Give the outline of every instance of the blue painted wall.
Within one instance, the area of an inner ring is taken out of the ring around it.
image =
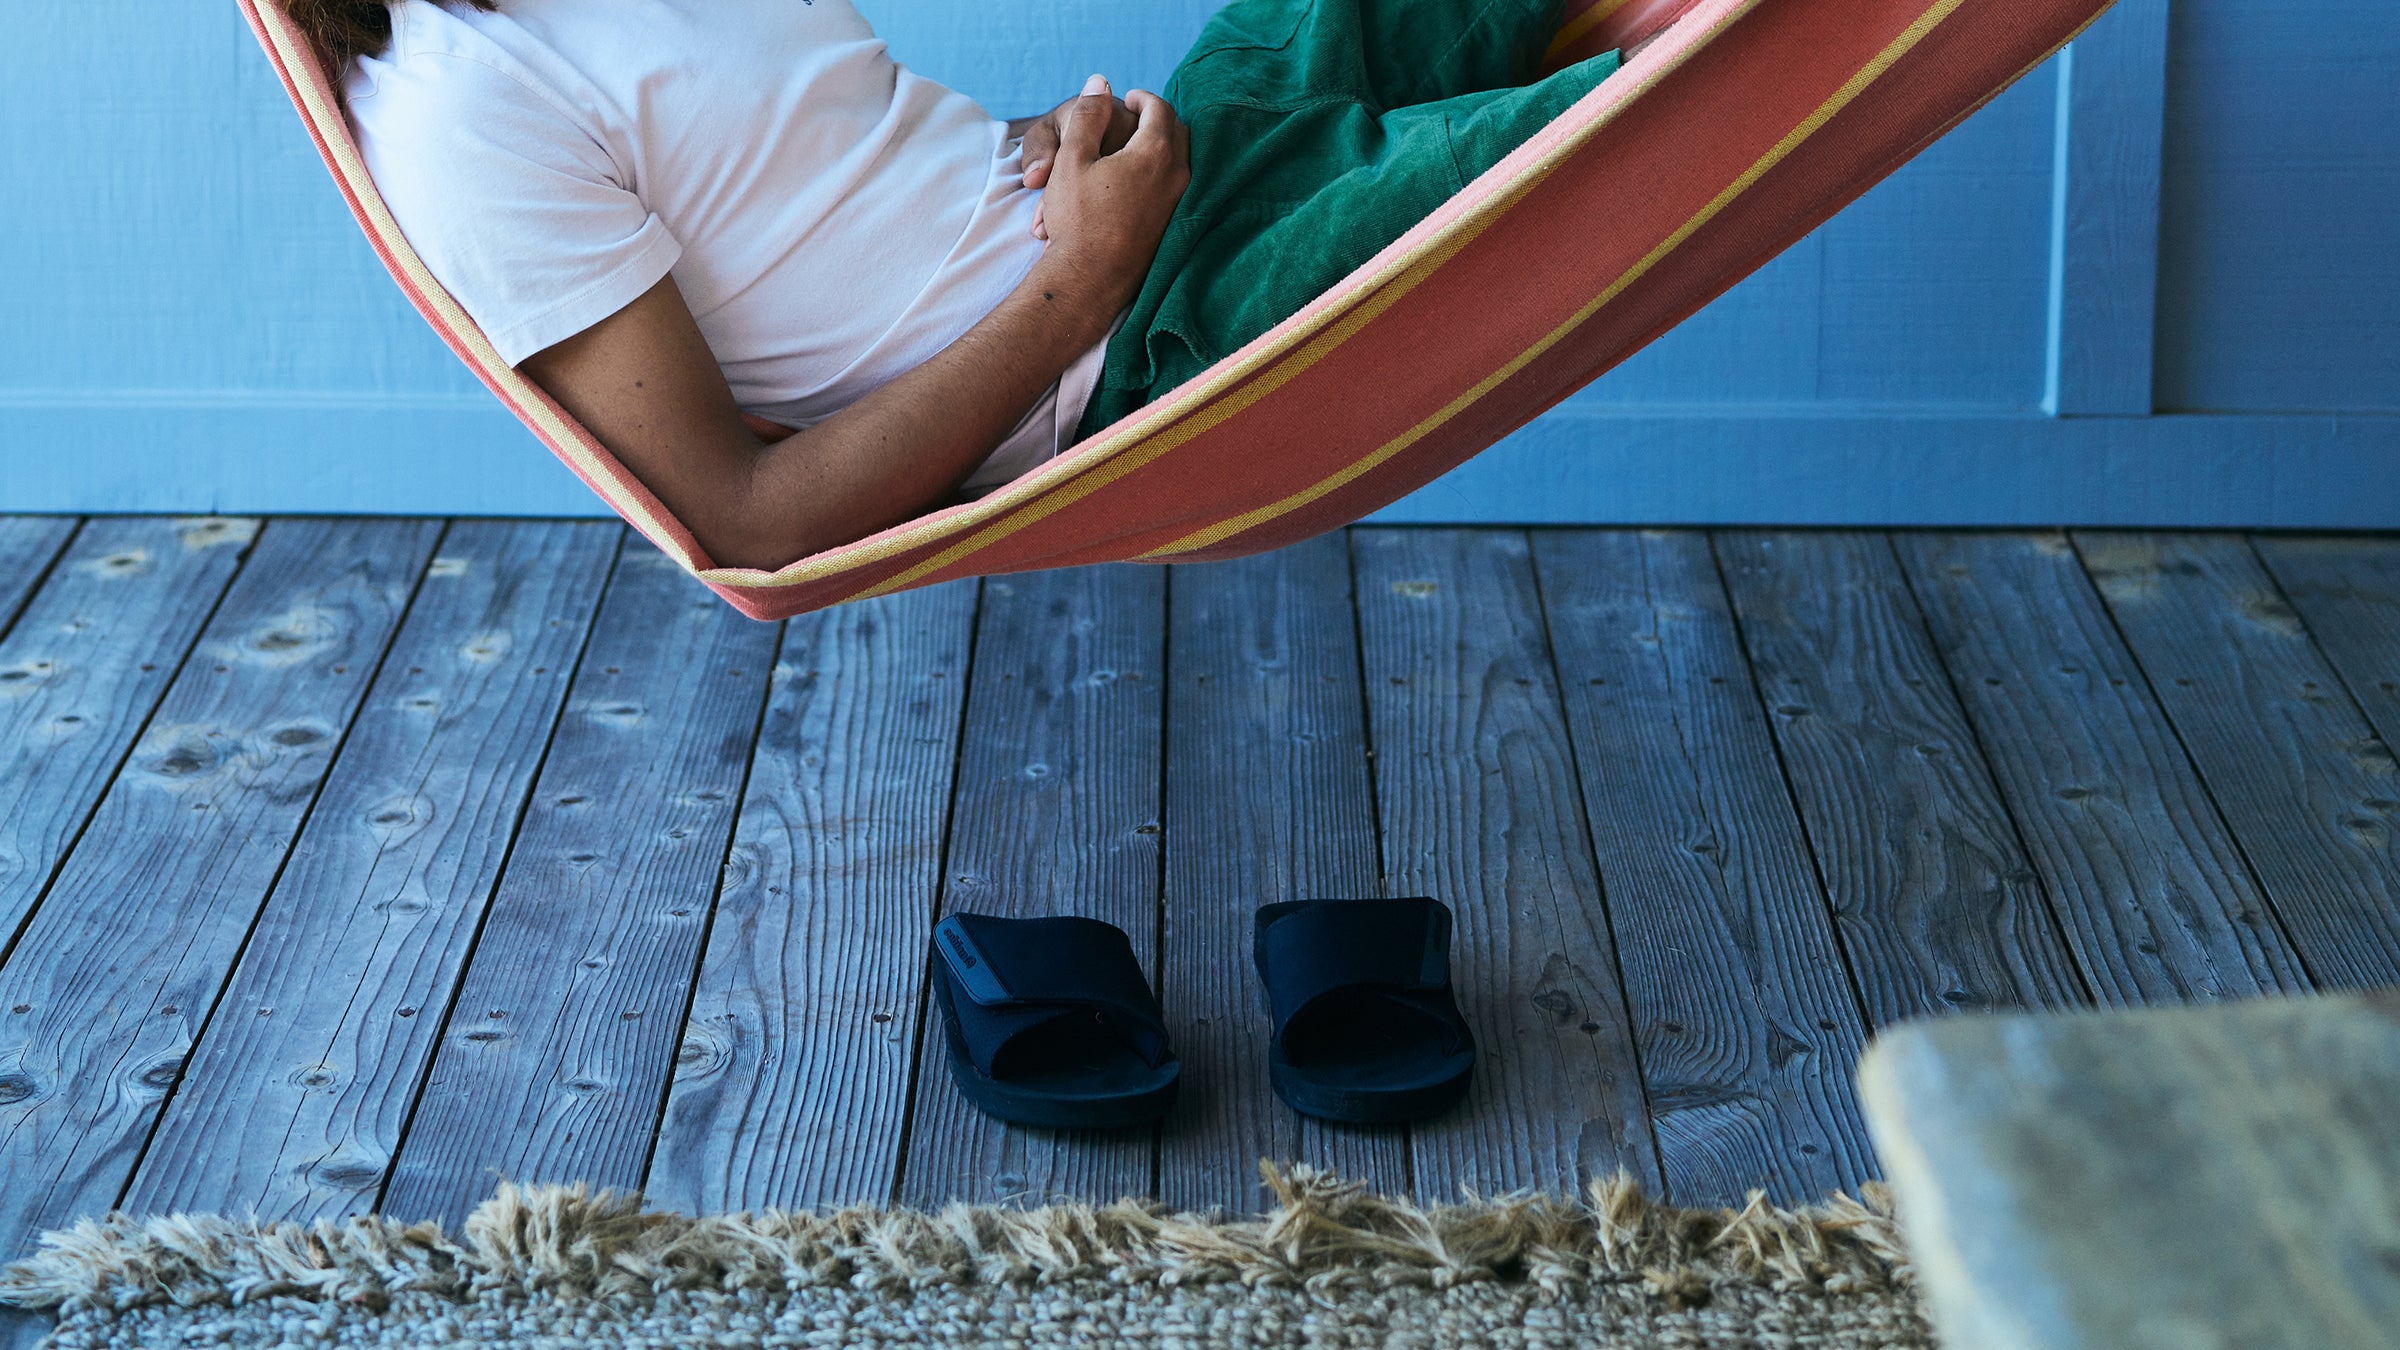
[[[2400,80],[2400,28],[2390,0],[2174,0],[2124,0],[2081,41],[1764,271],[1525,433],[1388,513],[1389,519],[1992,524],[2061,522],[2400,527]],[[217,0],[16,0],[20,35],[0,56],[0,429],[0,510],[286,510],[581,514],[596,504],[478,389],[403,304],[353,230],[233,7]],[[1011,114],[1046,106],[1097,68],[1130,85],[1161,83],[1214,0],[1057,0],[1017,7],[962,0],[861,0],[903,59]]]
[[[2176,6],[2167,86],[2157,401],[2180,411],[2335,409],[2400,413],[2400,4],[2390,0],[2199,0]]]

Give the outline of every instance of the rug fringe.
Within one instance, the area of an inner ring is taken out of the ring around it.
[[[1431,1207],[1381,1195],[1316,1168],[1260,1164],[1277,1207],[1259,1219],[1168,1212],[1156,1203],[1062,1204],[1036,1209],[956,1205],[937,1211],[857,1207],[826,1213],[769,1212],[703,1217],[644,1211],[640,1195],[574,1186],[503,1186],[452,1237],[437,1226],[376,1219],[264,1224],[209,1215],[92,1219],[44,1236],[35,1255],[0,1272],[0,1300],[35,1310],[241,1303],[276,1296],[377,1307],[406,1292],[461,1299],[509,1291],[620,1303],[678,1290],[779,1292],[828,1284],[896,1293],[962,1284],[1072,1281],[1444,1288],[1481,1281],[1522,1281],[1557,1294],[1589,1282],[1642,1288],[1678,1307],[1704,1301],[1724,1281],[1837,1293],[1887,1289],[1912,1283],[1888,1197],[1879,1186],[1797,1210],[1770,1206],[1759,1192],[1741,1210],[1688,1210],[1653,1204],[1628,1175],[1595,1181],[1580,1201],[1528,1193]]]

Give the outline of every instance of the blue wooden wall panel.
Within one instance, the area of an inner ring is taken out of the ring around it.
[[[2234,523],[2245,510],[2280,524],[2400,522],[2400,503],[2342,481],[2399,455],[2394,419],[2331,414],[2400,408],[2400,270],[2392,246],[2400,184],[2400,111],[2388,73],[2400,48],[2391,0],[2174,0],[2126,0],[2079,46],[2077,73],[2038,72],[1839,218],[1559,411],[1462,473],[1394,510],[1403,519],[1773,519],[2005,523],[2000,519]],[[406,307],[354,231],[231,4],[217,0],[18,0],[14,39],[0,53],[0,247],[13,272],[0,291],[0,510],[249,509],[583,513],[593,502],[504,417]],[[1215,0],[1058,0],[1013,8],[957,0],[860,0],[904,60],[1011,115],[1047,105],[1098,68],[1125,85],[1161,84]],[[2269,418],[2039,417],[2146,411],[2144,282],[2156,280],[2157,397],[2162,408],[2272,409]],[[2110,499],[2095,470],[2146,475]]]
[[[0,293],[0,393],[157,391],[467,391],[476,387],[399,298],[348,218],[248,32],[229,3],[159,5],[150,0],[18,0],[10,14],[34,13],[37,36],[0,45],[0,252],[12,270]]]
[[[2175,409],[2400,409],[2400,4],[2392,0],[2185,0],[2173,7],[2167,93],[2157,398],[2160,407]]]
[[[1388,522],[1437,523],[1488,518],[1486,503],[1511,502],[1510,520],[1529,523],[2023,526],[2028,524],[2353,529],[2400,529],[2400,418],[2295,416],[2075,417],[1902,409],[1816,413],[1728,408],[1700,417],[1574,407],[1544,419],[1377,517]]]
[[[2050,200],[2053,101],[2046,73],[2036,71],[1826,226],[1822,399],[1850,404],[1940,403],[2030,408],[2039,400],[2049,253],[2045,234]]]
[[[2144,415],[2152,411],[2164,89],[2168,42],[2168,0],[2122,0],[2054,62],[2053,177],[2043,409],[2055,415]]]
[[[2039,74],[2004,95],[1785,255],[1585,391],[1575,402],[1606,405],[1782,402],[2028,408],[2039,400],[2048,252],[2042,233],[2051,185],[2052,110]]]
[[[1560,409],[1376,518],[1392,522],[1926,524],[2400,528],[2400,418],[2207,415],[2113,418],[1923,409],[1812,410],[1772,405],[1673,410],[1577,405]],[[0,500],[15,510],[225,511],[592,516],[600,504],[489,400],[400,406],[231,400],[214,406],[25,406],[5,414],[23,444],[42,453],[0,455]],[[158,453],[122,454],[137,442]]]

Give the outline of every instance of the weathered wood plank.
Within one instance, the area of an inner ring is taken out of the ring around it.
[[[76,532],[78,521],[71,517],[39,516],[0,516],[0,637],[5,637],[24,604],[30,599]]]
[[[1669,1190],[1682,1203],[1736,1202],[1755,1186],[1792,1201],[1856,1187],[1876,1173],[1850,1080],[1864,1035],[1861,1015],[1705,536],[1694,532],[1539,532],[1533,543],[1583,794],[1634,1018]]]
[[[485,922],[379,1207],[404,1220],[438,1218],[454,1225],[503,1178],[638,1186],[655,1131],[772,668],[779,628],[742,619],[645,542],[628,536]]]
[[[977,586],[962,582],[854,604],[791,621],[786,635],[646,1190],[656,1203],[696,1213],[888,1201],[898,1174],[927,950],[973,633]]]
[[[1171,1032],[1185,1058],[1188,1107],[1171,1120],[1161,1141],[1160,1198],[1174,1208],[1244,1212],[1261,1207],[1259,1158],[1307,1161],[1394,1194],[1408,1187],[1406,1130],[1349,1130],[1299,1116],[1276,1099],[1268,1083],[1267,1053],[1273,1030],[1251,961],[1252,914],[1262,905],[1293,899],[1379,896],[1383,891],[1347,545],[1338,533],[1263,556],[1173,570],[1165,833],[1167,874],[1163,998]]]
[[[1528,546],[1519,531],[1355,531],[1352,540],[1388,894],[1434,896],[1455,910],[1453,984],[1481,1051],[1472,1092],[1460,1109],[1412,1128],[1413,1186],[1420,1198],[1451,1202],[1467,1185],[1488,1194],[1526,1187],[1572,1193],[1590,1178],[1626,1170],[1655,1185],[1660,1169],[1601,885],[1584,823]]]
[[[2059,535],[1905,534],[1894,537],[1940,651],[2087,981],[2101,1003],[2177,1003],[2306,988],[2306,977],[2189,762],[2063,535]]]
[[[56,717],[10,702],[35,696],[33,688],[14,688],[34,678],[33,663],[0,645],[0,708],[0,747],[19,747],[15,756],[0,748],[0,952],[5,950],[31,898],[25,894],[13,907],[7,898],[11,883],[23,875],[29,860],[16,850],[28,837],[18,831],[32,819],[17,791],[29,775],[22,750],[34,744],[21,730]],[[0,517],[0,638],[12,634],[16,621],[78,530],[76,520],[65,517]],[[186,591],[169,584],[156,592],[175,599],[186,622],[158,630],[116,606],[100,606],[98,613],[114,620],[110,629],[121,639],[137,636],[146,641],[172,641],[178,634],[188,643],[230,577],[239,548],[226,550],[224,574]],[[130,694],[124,701],[103,700],[101,706],[131,719],[115,745],[119,754],[165,684],[176,661],[153,662],[146,694]],[[0,1308],[0,1350],[29,1350],[48,1332],[48,1320]],[[87,791],[52,797],[37,790],[28,794],[57,813],[51,820],[82,819],[106,778],[95,774]],[[64,769],[76,763],[76,756],[44,752],[31,760],[32,765]],[[106,574],[119,581],[155,575],[154,571]],[[37,862],[36,888],[47,881],[50,868]],[[138,661],[114,664],[131,673],[140,673]],[[53,659],[47,674],[61,668]]]
[[[1745,644],[1871,1023],[1880,1027],[1914,1016],[1964,1009],[2073,1007],[2087,1000],[2080,978],[1887,541],[1883,534],[1726,532],[1715,539]]]
[[[2376,988],[2400,984],[2400,853],[2393,848],[2394,800],[2400,800],[2400,765],[2366,720],[2246,542],[2238,536],[2093,533],[2076,536],[2087,566],[2315,981],[2323,988]]]
[[[1154,567],[1112,566],[996,578],[986,581],[957,778],[942,909],[1021,917],[1068,913],[1112,922],[1127,931],[1137,955],[1155,976],[1160,895],[1160,756],[1165,679],[1166,571]],[[926,1010],[901,1196],[910,1203],[1043,1201],[1055,1197],[1104,1200],[1153,1190],[1155,1131],[1053,1132],[1006,1127],[969,1107],[949,1076],[938,1010]]]
[[[99,519],[87,524],[0,645],[0,957],[34,907],[237,570],[258,529],[251,520]]]
[[[2210,1008],[2025,1018],[1960,1019],[1906,1028],[1873,1048],[1862,1071],[1864,1089],[1942,1342],[1956,1350],[2201,1346],[2272,1350],[2385,1350],[2400,1316],[2400,1111],[2400,995],[2261,1001]]]
[[[2400,745],[2400,537],[2326,537],[2322,538],[2262,537],[2253,540],[2274,576],[2387,748]],[[2388,796],[2367,801],[2369,810],[2388,819],[2400,808]]]
[[[218,1018],[190,1061],[122,1205],[130,1212],[221,1211],[294,1221],[340,1218],[372,1209],[502,862],[616,553],[618,525],[460,521],[447,534],[234,975]]]
[[[441,531],[439,522],[286,520],[269,526],[10,957],[0,984],[0,1176],[0,1256],[15,1256],[34,1233],[114,1206],[248,936]]]

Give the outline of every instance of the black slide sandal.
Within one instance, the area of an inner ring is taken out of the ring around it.
[[[1275,1029],[1270,1055],[1271,1082],[1279,1097],[1301,1114],[1349,1124],[1390,1124],[1432,1116],[1456,1104],[1467,1090],[1476,1056],[1473,1038],[1453,999],[1448,956],[1453,923],[1449,908],[1430,898],[1298,901],[1265,906],[1256,914],[1253,957],[1268,996]]]
[[[1159,1005],[1124,932],[1109,924],[1077,916],[1016,919],[960,914],[943,919],[934,933],[933,985],[944,1018],[950,1070],[962,1093],[982,1112],[1012,1123],[1053,1128],[1108,1128],[1147,1123],[1166,1113],[1177,1096],[1180,1066],[1170,1050]]]

